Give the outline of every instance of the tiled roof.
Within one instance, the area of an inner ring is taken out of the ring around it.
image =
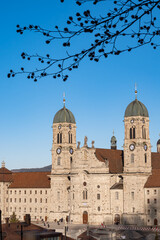
[[[97,148],[95,154],[99,161],[105,162],[105,160],[108,160],[109,162],[109,172],[112,173],[122,173],[123,171],[123,152],[122,150],[106,149],[101,149]]]
[[[9,187],[10,188],[50,188],[50,180],[48,176],[48,175],[52,174],[49,172],[20,172],[16,173],[12,173],[13,179],[13,181]]]
[[[160,169],[160,153],[154,152],[151,153],[152,167],[154,169]]]
[[[3,167],[1,168],[0,169],[0,182],[12,182],[13,178],[12,180],[12,172],[7,169],[8,168]]]
[[[146,188],[153,188],[160,187],[160,169],[152,169],[152,175],[148,177],[148,179],[144,186]]]

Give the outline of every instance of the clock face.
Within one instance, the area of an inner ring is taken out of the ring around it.
[[[57,151],[56,149],[57,154],[60,154],[61,152],[61,148],[57,148]]]
[[[129,148],[132,152],[135,148],[135,145],[133,144],[132,143],[129,147]]]
[[[69,125],[69,129],[71,129],[72,128],[70,123]]]
[[[147,145],[145,143],[144,148],[145,152],[147,149]]]
[[[130,122],[133,123],[134,123],[134,120],[132,118]]]
[[[71,155],[72,153],[73,155],[73,149],[71,147],[69,151]]]
[[[61,125],[59,125],[58,127],[59,131],[61,129]]]

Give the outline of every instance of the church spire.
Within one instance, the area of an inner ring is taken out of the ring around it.
[[[135,99],[137,99],[137,86],[135,82]]]
[[[65,91],[63,94],[63,102],[65,108]]]

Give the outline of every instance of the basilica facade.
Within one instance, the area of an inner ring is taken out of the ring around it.
[[[125,111],[124,118],[125,132],[123,150],[118,150],[116,137],[112,136],[110,149],[95,148],[93,140],[90,147],[85,136],[83,147],[76,139],[76,122],[73,113],[64,106],[54,115],[53,124],[52,165],[51,172],[24,172],[14,173],[5,168],[4,163],[0,169],[0,207],[2,211],[2,219],[4,220],[15,212],[19,220],[23,220],[26,213],[30,214],[32,222],[42,219],[46,221],[54,221],[63,218],[65,221],[77,224],[100,224],[103,222],[107,224],[119,223],[124,224],[149,225],[160,225],[160,139],[157,143],[157,152],[151,152],[151,146],[149,132],[149,116],[148,111],[144,104],[136,98],[127,107]]]

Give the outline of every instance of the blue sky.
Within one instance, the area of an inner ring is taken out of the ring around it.
[[[73,0],[66,1],[62,5],[59,0],[38,1],[36,0],[21,1],[17,0],[13,1],[9,0],[1,3],[0,17],[1,23],[0,54],[0,110],[1,114],[0,121],[0,161],[5,161],[8,169],[27,167],[42,167],[51,164],[52,129],[51,127],[55,113],[63,106],[63,92],[66,92],[66,107],[72,111],[76,119],[77,127],[77,141],[81,141],[81,145],[83,144],[84,136],[88,136],[88,145],[90,146],[92,140],[95,140],[95,147],[106,148],[110,148],[110,140],[114,128],[118,143],[118,148],[122,149],[124,138],[124,126],[123,121],[125,109],[130,102],[134,100],[134,84],[137,83],[138,93],[138,99],[143,102],[149,111],[150,119],[150,135],[152,147],[152,151],[156,151],[156,143],[159,137],[160,127],[159,128],[160,116],[159,112],[160,90],[160,71],[159,50],[153,50],[148,46],[142,48],[132,52],[110,57],[106,60],[102,60],[98,63],[93,63],[86,59],[81,64],[78,70],[72,72],[69,79],[65,82],[60,79],[55,80],[49,77],[41,80],[36,83],[22,75],[15,78],[7,79],[7,74],[10,69],[18,70],[22,65],[29,69],[29,65],[21,60],[20,54],[24,51],[32,52],[32,53],[49,51],[61,54],[63,49],[58,44],[47,47],[41,35],[27,32],[21,36],[16,33],[16,24],[23,25],[36,24],[46,27],[51,27],[56,25],[63,26],[68,17],[83,8],[76,7]],[[73,42],[80,47],[81,43],[78,40]],[[93,7],[92,12],[98,11]],[[98,8],[102,8],[101,4]]]

